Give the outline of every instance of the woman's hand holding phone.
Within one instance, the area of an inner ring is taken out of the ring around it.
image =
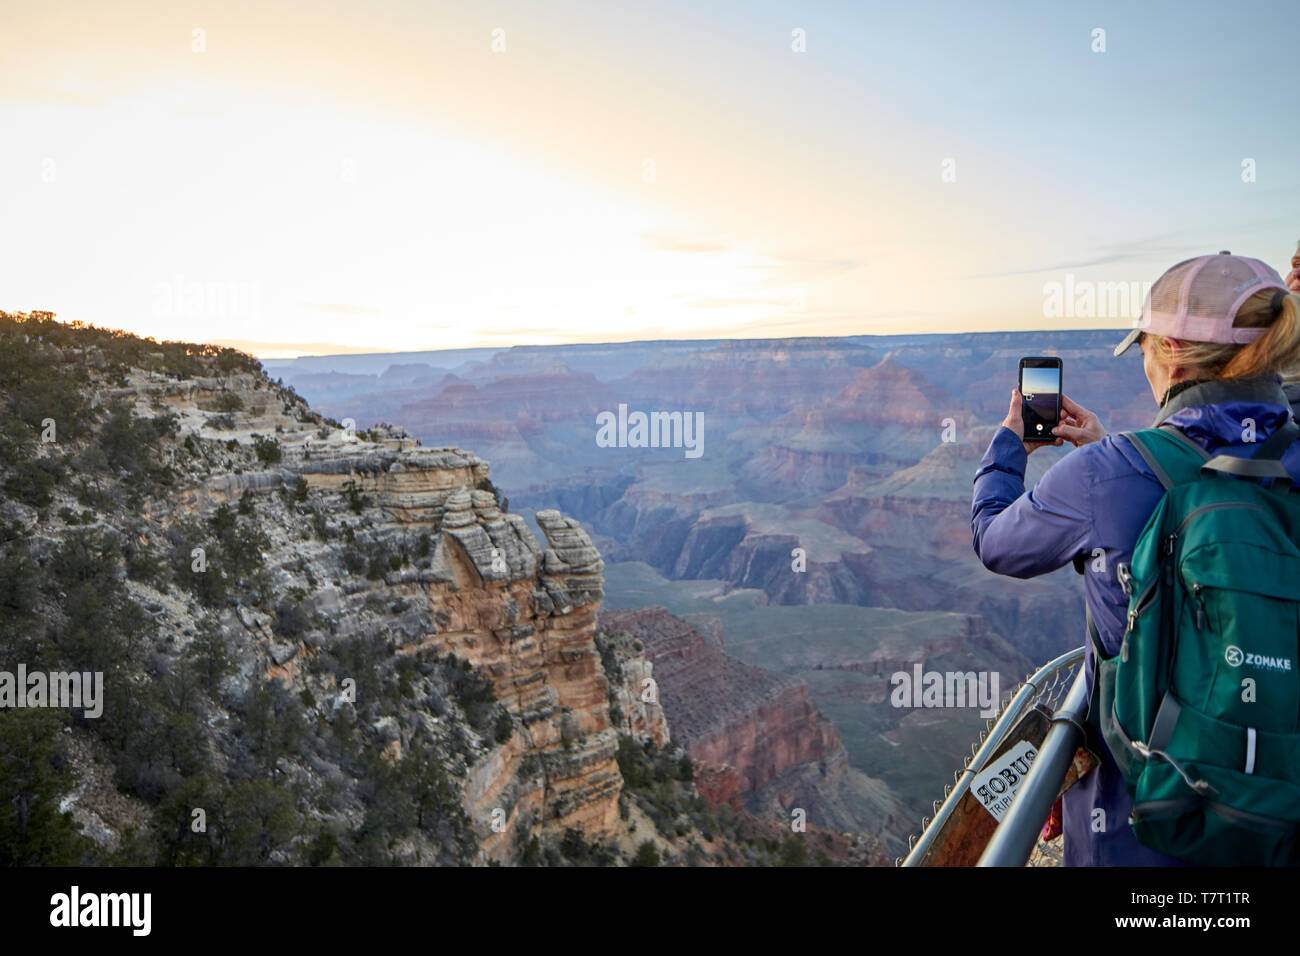
[[[1098,441],[1107,433],[1095,414],[1062,395],[1062,421],[1052,430],[1053,434],[1068,441],[1076,447]]]
[[[1059,446],[1068,441],[1076,447],[1099,440],[1105,436],[1105,430],[1095,414],[1072,401],[1066,395],[1061,394],[1061,421],[1052,431],[1056,438],[1052,441],[1024,441],[1021,392],[1013,388],[1008,413],[1002,424],[1020,437],[1027,453],[1031,453],[1039,448],[1049,446]]]

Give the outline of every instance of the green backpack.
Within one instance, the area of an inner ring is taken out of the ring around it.
[[[1107,659],[1090,615],[1088,623],[1096,661],[1089,723],[1100,732],[1125,779],[1134,808],[1129,821],[1140,844],[1199,865],[1300,865],[1300,498],[1279,458],[1300,434],[1300,427],[1290,422],[1262,444],[1252,458],[1212,457],[1172,426],[1125,434],[1167,490],[1135,545],[1131,566],[1116,569],[1129,601],[1128,620],[1119,654]]]

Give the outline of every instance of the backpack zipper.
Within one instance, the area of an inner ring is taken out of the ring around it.
[[[1204,630],[1206,619],[1206,613],[1204,604],[1203,585],[1196,583],[1192,583],[1190,588],[1195,605],[1195,626],[1198,631]]]
[[[1217,509],[1242,508],[1257,510],[1268,513],[1267,509],[1257,503],[1240,501],[1219,501],[1200,506],[1187,514],[1176,529],[1167,539],[1167,554],[1173,554],[1174,540],[1181,535],[1190,521],[1202,513]]]
[[[1220,501],[1203,505],[1186,514],[1176,529],[1164,539],[1163,550],[1163,575],[1165,586],[1172,587],[1174,583],[1174,556],[1178,539],[1192,519],[1202,514],[1213,510],[1238,508],[1261,511],[1268,515],[1269,511],[1257,503],[1240,501]],[[1197,629],[1201,629],[1204,618],[1203,608],[1197,611]]]
[[[1154,597],[1156,579],[1152,579],[1144,587],[1134,600],[1128,613],[1127,632],[1131,632],[1134,628],[1137,617],[1141,615]]]
[[[1149,581],[1133,602],[1127,617],[1127,632],[1131,632],[1134,628],[1137,618],[1142,612],[1152,596],[1155,584],[1163,577],[1164,584],[1172,588],[1174,581],[1174,556],[1178,539],[1192,519],[1206,512],[1219,509],[1236,508],[1252,509],[1267,512],[1265,508],[1256,503],[1236,501],[1220,501],[1200,506],[1185,515],[1176,530],[1166,536],[1162,544],[1162,556],[1160,562],[1163,566],[1162,571]],[[1196,617],[1198,631],[1204,627],[1205,613],[1202,600],[1197,608]],[[1193,585],[1194,590],[1198,595],[1202,585]]]

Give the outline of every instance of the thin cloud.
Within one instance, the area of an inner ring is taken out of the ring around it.
[[[41,83],[19,75],[10,77],[0,90],[0,102],[33,105],[67,107],[82,109],[102,109],[108,105],[108,101],[92,89],[89,84],[65,80],[56,85]]]
[[[304,303],[305,307],[318,311],[332,314],[347,315],[375,315],[380,314],[382,310],[376,307],[348,304],[326,303]]]
[[[1158,250],[1148,248],[1142,253],[1115,253],[1098,256],[1092,259],[1076,260],[1010,271],[967,275],[958,278],[965,279],[1000,278],[1013,276],[1081,269],[1096,266],[1135,261],[1148,257]]]
[[[1144,263],[1154,256],[1185,258],[1228,247],[1219,242],[1206,243],[1203,228],[1164,234],[1141,240],[1114,244],[1109,249],[1097,252],[1092,258],[1069,261],[1011,271],[968,275],[959,277],[963,279],[997,278],[1041,273],[1060,272],[1121,263]],[[1281,215],[1262,219],[1221,225],[1215,230],[1222,236],[1253,232],[1268,227],[1294,221],[1294,217]],[[1199,246],[1201,253],[1194,251]]]
[[[249,353],[259,358],[285,358],[314,355],[359,354],[371,354],[377,351],[373,346],[360,347],[328,342],[285,342],[231,339],[211,339],[212,344],[232,348]]]
[[[750,271],[760,273],[764,279],[777,279],[781,281],[802,281],[836,275],[851,271],[865,264],[864,260],[855,259],[776,255],[767,257],[769,261],[765,263],[758,263],[740,267]]]
[[[861,260],[854,258],[811,256],[806,255],[774,253],[761,256],[767,261],[740,267],[746,269],[771,272],[808,269],[825,274],[833,274],[856,268],[862,264]],[[650,248],[660,251],[694,254],[701,253],[722,253],[734,251],[737,247],[735,243],[727,239],[706,237],[695,238],[674,234],[662,230],[642,233],[641,238]]]
[[[660,251],[686,253],[713,253],[726,252],[731,249],[731,244],[721,239],[691,239],[660,231],[641,233],[641,238],[650,248]]]
[[[573,330],[559,327],[539,327],[501,328],[493,328],[475,329],[475,337],[482,339],[493,339],[532,336],[570,336],[574,334]]]
[[[747,297],[743,296],[727,297],[702,297],[690,298],[682,296],[674,296],[689,307],[707,309],[754,306],[791,307],[792,297]]]

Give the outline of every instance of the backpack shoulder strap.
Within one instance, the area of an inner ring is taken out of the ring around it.
[[[1199,474],[1200,469],[1210,457],[1202,448],[1173,426],[1121,433],[1133,446],[1166,491],[1179,484],[1194,480]]]
[[[1293,442],[1300,438],[1300,426],[1294,421],[1289,421],[1271,435],[1257,450],[1253,458],[1258,460],[1271,459],[1280,460]]]
[[[1212,455],[1191,439],[1180,429],[1170,423],[1162,423],[1158,428],[1158,430],[1173,438],[1197,454],[1203,460],[1209,460]]]
[[[1300,427],[1294,422],[1288,422],[1262,443],[1251,458],[1242,458],[1226,455],[1215,456],[1203,465],[1203,470],[1257,479],[1272,479],[1272,487],[1282,492],[1289,490],[1292,484],[1292,478],[1280,459],[1296,439],[1300,437]]]

